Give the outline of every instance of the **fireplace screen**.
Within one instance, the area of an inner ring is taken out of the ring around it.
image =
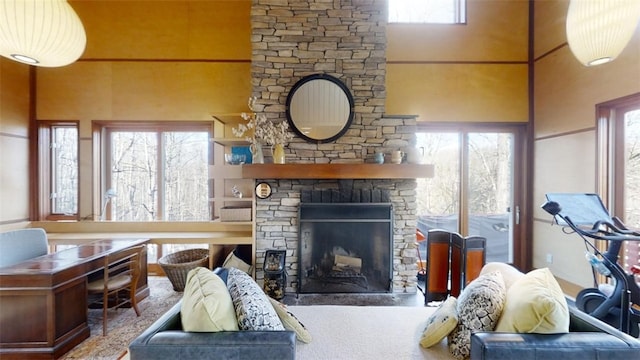
[[[391,291],[392,271],[393,205],[386,203],[302,203],[300,207],[299,226],[299,293],[375,293]]]

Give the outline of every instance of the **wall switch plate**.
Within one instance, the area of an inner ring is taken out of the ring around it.
[[[550,264],[553,263],[553,255],[549,253],[547,253],[546,256],[546,262]]]

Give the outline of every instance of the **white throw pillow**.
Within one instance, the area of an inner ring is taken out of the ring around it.
[[[203,267],[199,267],[190,271],[187,276],[186,282],[181,305],[181,320],[184,331],[199,332],[238,331],[238,326],[232,301],[226,285],[220,277],[208,269]]]
[[[228,255],[223,263],[223,267],[228,269],[233,267],[241,270],[248,274],[252,274],[253,267],[241,259],[232,251]]]
[[[525,274],[521,272],[517,269],[511,265],[505,263],[499,262],[489,262],[483,266],[480,275],[496,271],[500,272],[503,278],[507,292],[511,286],[518,280],[524,276]]]
[[[305,343],[310,343],[312,338],[311,335],[306,328],[291,312],[287,310],[286,306],[280,302],[274,299],[269,297],[270,302],[278,315],[285,329],[287,329],[295,332],[297,339]]]
[[[227,279],[227,285],[234,307],[240,330],[284,330],[282,323],[266,295],[255,281],[243,271],[236,268],[230,268]]]
[[[438,343],[448,335],[451,333],[458,323],[457,306],[457,299],[454,297],[448,297],[445,301],[441,303],[434,313],[430,315],[420,340],[420,345],[425,348],[430,347]]]

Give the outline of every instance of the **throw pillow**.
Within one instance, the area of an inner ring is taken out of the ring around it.
[[[458,318],[458,323],[456,327],[449,335],[448,339],[450,352],[456,359],[463,359],[469,357],[471,341],[471,333],[474,331],[493,331],[500,317],[505,303],[506,293],[504,281],[500,272],[497,271],[481,275],[470,283],[462,292],[458,298],[457,306]]]
[[[504,311],[496,327],[496,331],[505,332],[532,333],[565,333],[569,331],[570,316],[566,299],[558,283],[548,268],[541,268],[530,272],[514,283],[507,293],[507,299]]]
[[[227,284],[234,308],[240,330],[285,330],[275,310],[258,284],[246,273],[236,268],[230,268],[228,273]]]
[[[200,332],[237,331],[238,326],[232,301],[226,285],[220,277],[204,267],[199,267],[189,271],[187,277],[181,305],[181,320],[184,331]]]
[[[507,291],[515,282],[525,275],[514,267],[508,264],[500,262],[489,262],[483,266],[480,275],[493,272],[498,270],[501,274],[505,283],[505,287]]]
[[[223,263],[223,267],[228,269],[231,268],[236,268],[241,270],[248,274],[252,273],[252,266],[244,261],[239,257],[232,250],[228,255]]]
[[[445,301],[441,303],[434,313],[430,315],[420,340],[420,345],[425,348],[430,347],[438,343],[448,335],[455,328],[458,323],[457,306],[457,299],[454,297],[448,297]]]
[[[269,297],[271,303],[282,323],[285,329],[289,330],[294,331],[298,340],[307,343],[311,343],[311,335],[306,328],[291,312],[287,310],[286,306],[280,302],[274,299]]]

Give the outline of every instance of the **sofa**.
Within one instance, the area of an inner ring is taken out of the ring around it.
[[[498,360],[516,359],[521,360],[575,359],[584,360],[598,359],[617,360],[640,359],[640,340],[619,331],[609,325],[582,312],[570,303],[569,308],[570,316],[569,333],[557,334],[528,334],[492,332],[477,332],[471,335],[471,359]]]
[[[190,332],[184,331],[181,315],[181,308],[184,298],[167,312],[129,344],[129,355],[131,360],[182,359],[220,359],[229,360],[252,359],[295,359],[296,334],[290,330],[274,331],[252,331],[248,330],[236,331],[201,332]],[[218,268],[213,271],[226,281],[225,269]]]
[[[7,267],[48,253],[48,242],[46,232],[40,228],[28,228],[4,232],[0,233],[0,267]]]
[[[539,359],[625,359],[640,358],[640,340],[631,337],[580,311],[568,300],[568,333],[551,334],[480,331],[470,334],[470,358],[491,360],[498,359],[516,359],[520,360]],[[128,348],[131,360],[184,358],[195,359],[294,359],[296,355],[296,337],[293,331],[247,331],[191,332],[184,331],[181,322],[181,303],[178,303],[133,341]],[[320,327],[321,323],[331,322],[327,313],[322,317],[312,306],[292,307],[292,311],[309,327],[314,339],[310,344],[299,344],[300,351],[312,346],[321,354],[329,354],[333,349],[325,348],[343,340],[346,332],[334,331],[330,334],[318,333],[319,328],[332,329],[331,325]],[[411,314],[420,318],[417,322],[407,321],[397,323],[403,328],[394,330],[392,323],[384,321],[385,330],[409,333],[406,343],[395,345],[404,348],[413,348],[411,359],[435,358],[440,359],[454,358],[447,349],[448,339],[442,339],[433,348],[421,349],[411,334],[416,329],[422,329],[423,325],[415,326],[420,322],[425,323],[427,313],[434,313],[425,307],[412,310]],[[375,327],[379,321],[369,325],[375,337],[386,335]],[[376,313],[370,318],[386,319],[382,313]],[[403,318],[397,314],[407,310],[404,306],[392,316]],[[343,307],[337,316],[348,316]],[[369,335],[362,329],[361,337],[365,338]],[[311,351],[301,351],[307,354]]]

